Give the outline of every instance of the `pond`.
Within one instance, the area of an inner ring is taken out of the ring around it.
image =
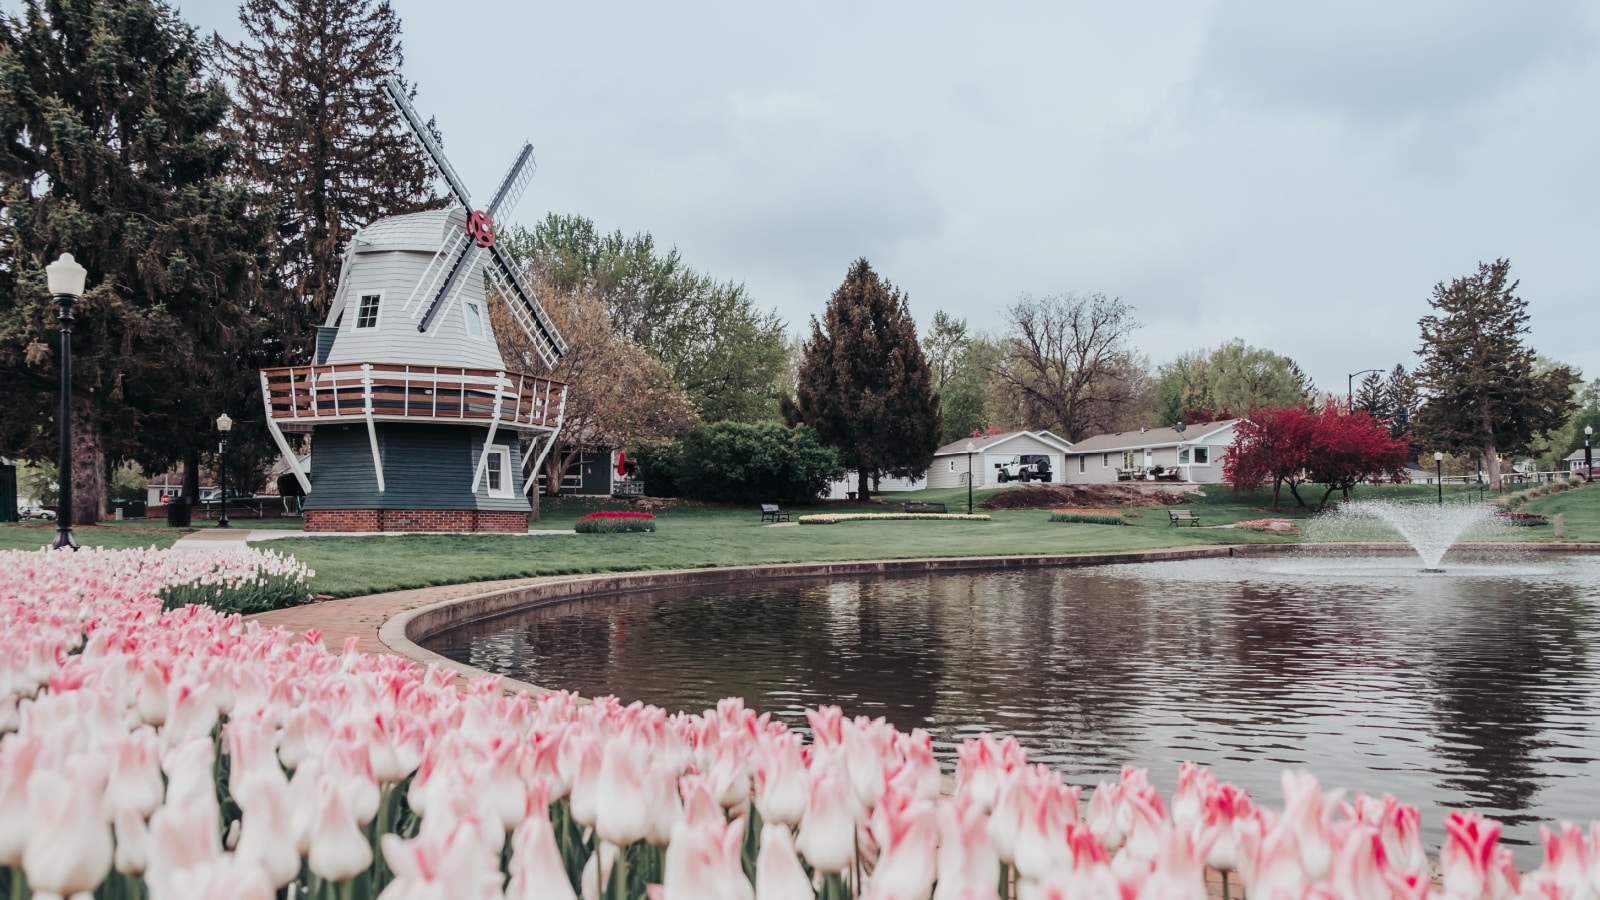
[[[429,648],[462,662],[538,684],[696,712],[729,695],[800,728],[805,707],[833,703],[850,715],[885,716],[900,729],[927,728],[947,769],[961,740],[987,730],[1015,735],[1031,755],[1086,785],[1114,776],[1123,763],[1146,767],[1169,790],[1181,760],[1202,762],[1267,802],[1281,803],[1278,776],[1284,767],[1307,767],[1328,787],[1392,794],[1422,809],[1428,842],[1437,847],[1446,810],[1471,807],[1506,822],[1509,843],[1537,842],[1537,823],[1600,817],[1600,666],[1593,651],[1600,633],[1600,557],[1574,557],[1479,564],[1448,559],[1445,576],[1418,574],[1415,557],[1350,559],[1258,558],[883,579],[769,583],[731,591],[664,592],[572,602],[469,625],[431,639]]]

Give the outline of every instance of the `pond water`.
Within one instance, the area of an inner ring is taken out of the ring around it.
[[[767,583],[741,590],[664,592],[572,602],[467,626],[431,639],[429,648],[459,661],[542,685],[698,712],[731,695],[800,728],[805,707],[836,703],[849,715],[885,716],[900,729],[927,728],[948,769],[960,740],[986,730],[1016,735],[1035,761],[1047,762],[1083,784],[1114,776],[1124,762],[1145,767],[1169,790],[1181,760],[1200,761],[1267,802],[1281,803],[1278,776],[1283,767],[1308,767],[1329,787],[1392,794],[1421,808],[1430,845],[1437,847],[1446,810],[1471,807],[1506,822],[1508,842],[1536,842],[1538,822],[1600,818],[1600,659],[1600,557],[1574,557],[1486,563],[1446,559],[1447,575],[1421,575],[1415,559],[1258,558],[884,579]]]

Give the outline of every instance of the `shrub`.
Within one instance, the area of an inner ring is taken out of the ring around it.
[[[1106,512],[1090,512],[1056,511],[1050,515],[1049,521],[1056,522],[1107,525],[1130,525],[1120,514],[1113,514]]]
[[[651,513],[627,511],[600,511],[585,515],[576,520],[575,529],[578,533],[594,534],[654,532],[656,529],[654,517]]]
[[[750,424],[724,422],[697,426],[675,442],[673,471],[682,497],[728,503],[774,503],[799,505],[813,503],[826,494],[831,481],[844,477],[844,469],[835,450],[823,444],[812,429],[803,425],[789,428],[774,424]]]
[[[628,451],[628,458],[638,465],[638,477],[644,482],[646,494],[653,497],[681,497],[676,478],[677,443],[671,442],[636,446]]]
[[[1534,527],[1548,525],[1550,521],[1548,517],[1540,514],[1511,512],[1496,512],[1493,517],[1495,521],[1512,526],[1525,527]]]

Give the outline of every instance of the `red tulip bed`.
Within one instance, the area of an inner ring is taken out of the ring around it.
[[[47,898],[383,898],[387,900],[618,898],[777,900],[851,897],[908,900],[1204,898],[1206,866],[1222,869],[1250,898],[1593,898],[1600,889],[1600,825],[1547,831],[1543,867],[1519,875],[1493,821],[1471,813],[1452,813],[1433,880],[1414,809],[1392,799],[1326,792],[1307,772],[1284,773],[1284,808],[1268,808],[1199,767],[1184,765],[1174,794],[1163,798],[1137,768],[1083,795],[1009,739],[983,736],[961,747],[953,790],[947,793],[927,735],[825,708],[810,711],[810,738],[728,700],[697,716],[603,698],[587,705],[570,693],[505,696],[496,677],[458,689],[450,671],[324,646],[316,633],[297,636],[197,605],[164,611],[162,594],[194,559],[158,551],[0,553],[0,827],[0,896]],[[246,558],[225,563],[242,580]]]
[[[576,521],[575,530],[579,533],[605,533],[654,532],[656,528],[653,514],[644,512],[624,511],[599,511],[579,517]]]

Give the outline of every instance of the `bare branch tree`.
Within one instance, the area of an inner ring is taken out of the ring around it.
[[[1072,441],[1126,424],[1130,412],[1148,402],[1147,377],[1126,342],[1138,325],[1131,307],[1118,299],[1096,294],[1087,296],[1059,295],[1036,298],[1025,294],[1007,311],[1011,329],[1003,341],[1003,353],[993,373],[998,382],[1019,401],[1027,425],[1047,428]]]

